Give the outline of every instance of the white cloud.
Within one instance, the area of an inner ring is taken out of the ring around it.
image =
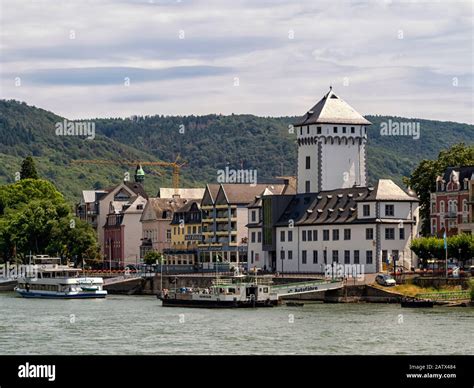
[[[3,1],[1,6],[1,97],[20,99],[71,118],[141,114],[166,114],[251,113],[259,115],[298,115],[303,113],[333,85],[337,93],[364,114],[386,114],[468,122],[472,122],[473,69],[472,56],[472,3],[468,1],[415,2],[295,1],[193,1],[183,0],[151,1],[31,0],[27,1]],[[122,78],[113,85],[113,76],[120,68],[138,68],[141,82],[133,82],[129,89],[124,88]],[[166,71],[185,66],[201,69],[229,69],[191,76]],[[22,78],[22,87],[14,86],[15,75]],[[239,77],[239,87],[233,86],[234,77]],[[459,86],[453,86],[453,77],[458,78]],[[180,31],[184,31],[184,39],[179,39]],[[342,85],[345,77],[350,85]],[[70,39],[71,30],[76,39]]]

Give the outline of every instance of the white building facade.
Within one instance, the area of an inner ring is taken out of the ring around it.
[[[325,273],[329,264],[361,265],[363,273],[377,273],[393,267],[395,261],[397,267],[409,270],[417,265],[417,258],[410,249],[411,240],[419,235],[419,200],[413,192],[406,192],[389,179],[380,179],[372,188],[367,185],[366,150],[368,121],[330,90],[320,101],[295,124],[298,148],[297,195],[264,195],[249,206],[249,268],[257,267],[285,273]]]

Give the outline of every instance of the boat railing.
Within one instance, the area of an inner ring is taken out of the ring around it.
[[[231,285],[232,283],[232,279],[226,278],[222,278],[220,279],[216,279],[212,280],[212,285],[214,286]]]

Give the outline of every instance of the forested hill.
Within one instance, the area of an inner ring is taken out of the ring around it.
[[[217,171],[227,165],[231,168],[257,169],[259,180],[275,176],[295,174],[297,149],[294,136],[288,126],[295,121],[296,117],[258,117],[251,115],[162,116],[158,115],[123,119],[93,119],[97,133],[94,140],[67,136],[55,136],[55,124],[63,119],[53,113],[15,101],[0,100],[0,183],[12,182],[23,158],[30,154],[34,156],[40,174],[53,182],[71,200],[77,200],[82,189],[106,187],[114,184],[124,176],[125,166],[70,165],[72,159],[133,159],[152,161],[156,160],[173,161],[179,153],[188,164],[182,171],[182,182],[184,186],[199,185],[216,181]],[[374,124],[368,128],[368,160],[369,180],[373,182],[380,177],[391,178],[400,183],[403,176],[407,176],[421,159],[435,158],[440,150],[456,143],[463,142],[472,144],[474,140],[474,126],[460,123],[381,116],[365,116]],[[390,119],[394,122],[416,121],[420,123],[420,138],[416,140],[407,136],[380,136],[380,124]],[[154,196],[159,186],[171,186],[171,173],[169,169],[160,167],[154,175],[147,175],[146,186],[148,192]],[[133,167],[128,170],[133,176]]]

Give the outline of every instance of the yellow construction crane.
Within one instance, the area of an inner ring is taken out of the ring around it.
[[[72,163],[77,164],[98,164],[105,165],[103,164],[112,165],[132,165],[149,166],[153,166],[172,167],[172,184],[174,189],[179,188],[180,170],[187,163],[180,160],[180,156],[178,155],[174,162],[164,162],[160,161],[154,162],[141,161],[121,160],[73,160]]]

